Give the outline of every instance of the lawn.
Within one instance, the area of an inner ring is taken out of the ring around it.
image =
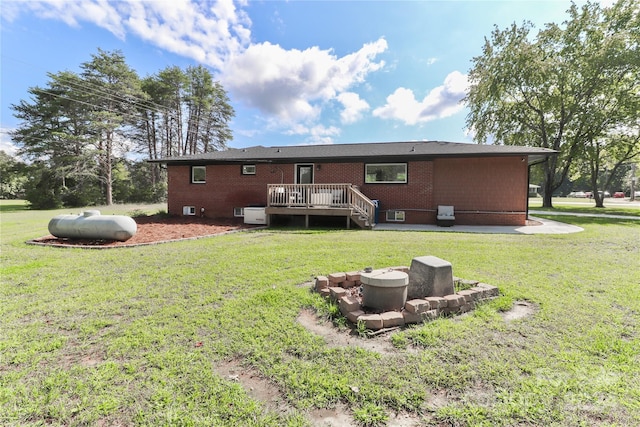
[[[419,426],[510,426],[519,425],[624,426],[640,424],[640,225],[639,221],[563,216],[560,220],[582,226],[586,231],[568,235],[492,235],[459,233],[268,229],[151,246],[98,250],[38,247],[23,242],[46,234],[50,217],[79,210],[29,211],[18,205],[1,210],[0,379],[0,425],[93,425],[312,426],[318,409],[341,407],[352,425],[386,425],[402,413]],[[471,313],[389,333],[375,339],[392,345],[390,351],[378,352],[365,345],[334,346],[296,321],[301,312],[310,309],[328,317],[335,309],[303,285],[315,275],[373,267],[409,265],[413,256],[434,255],[452,262],[455,276],[499,286],[502,296]],[[279,404],[268,403],[220,368],[232,364],[238,373],[250,372],[270,387]],[[538,307],[534,315],[507,323],[500,314],[516,301],[527,301]],[[162,206],[125,206],[102,209],[103,213],[157,211]]]

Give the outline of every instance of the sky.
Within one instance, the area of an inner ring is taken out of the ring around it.
[[[348,1],[117,0],[30,0],[22,1],[2,0],[0,7],[0,107],[0,149],[11,154],[16,152],[7,133],[20,125],[9,106],[29,99],[28,88],[48,84],[47,74],[68,70],[76,72],[100,50],[121,51],[127,62],[141,77],[155,74],[170,66],[204,65],[225,88],[236,115],[229,124],[234,136],[230,147],[430,140],[473,143],[473,136],[464,125],[468,110],[462,101],[468,87],[467,74],[495,26],[501,29],[530,20],[538,31],[551,21],[560,24],[567,18],[568,0]]]

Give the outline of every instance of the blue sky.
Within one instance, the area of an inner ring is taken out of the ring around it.
[[[8,106],[28,97],[27,88],[47,84],[46,72],[75,71],[99,49],[122,51],[129,65],[143,78],[170,66],[205,65],[226,89],[237,114],[230,125],[235,135],[230,147],[423,140],[472,142],[472,136],[465,127],[466,107],[459,101],[464,97],[472,58],[480,54],[484,41],[496,24],[499,28],[529,20],[539,29],[547,22],[562,23],[570,3],[564,0],[508,1],[303,1],[93,0],[1,1],[1,112],[0,149],[13,152],[6,132],[19,125]]]

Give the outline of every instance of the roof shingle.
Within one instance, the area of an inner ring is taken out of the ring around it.
[[[163,158],[154,162],[171,164],[196,163],[275,162],[297,162],[301,161],[314,162],[367,160],[386,161],[405,161],[444,157],[478,157],[511,156],[523,155],[528,157],[530,164],[539,162],[558,152],[553,150],[536,147],[494,145],[484,145],[437,141],[409,141],[403,142],[354,143],[348,144],[314,145],[279,146],[267,147],[259,146],[237,149],[230,149],[189,156]]]

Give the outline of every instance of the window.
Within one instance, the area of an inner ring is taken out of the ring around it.
[[[234,210],[234,217],[244,217],[244,208],[240,207],[235,207]]]
[[[386,221],[391,222],[404,222],[405,220],[405,213],[404,211],[396,210],[390,210],[386,212]]]
[[[256,166],[252,164],[242,165],[242,174],[245,175],[255,175],[256,173]]]
[[[191,173],[191,182],[194,183],[205,183],[206,181],[206,166],[192,166]]]
[[[401,164],[365,164],[365,183],[407,183],[407,164],[403,163]]]

